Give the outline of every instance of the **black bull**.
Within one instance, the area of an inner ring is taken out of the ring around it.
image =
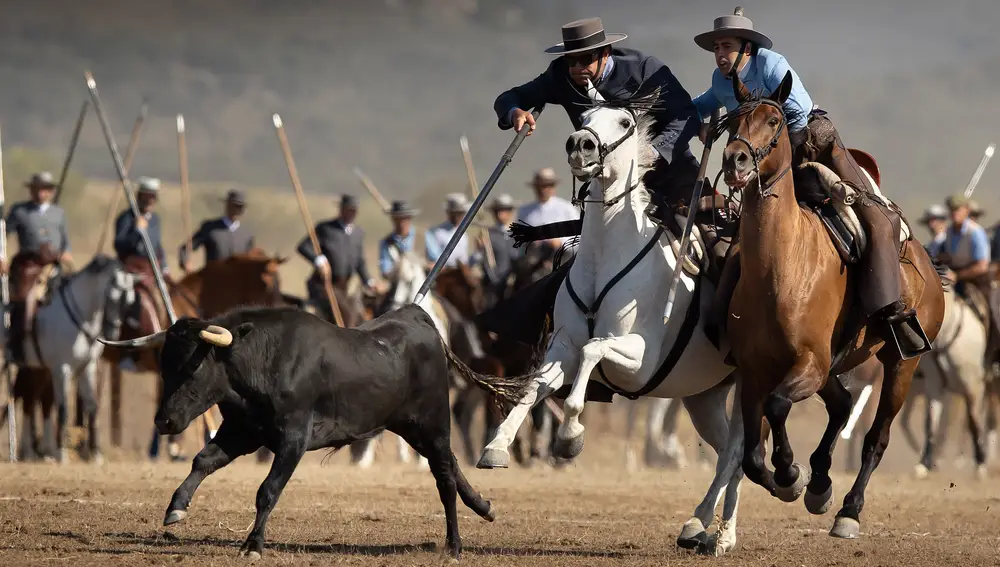
[[[224,419],[216,435],[194,459],[191,473],[174,493],[163,523],[168,525],[185,519],[194,492],[206,477],[238,457],[265,447],[275,454],[270,471],[257,492],[255,523],[240,552],[255,557],[262,553],[266,521],[284,487],[306,451],[327,448],[337,449],[387,430],[397,434],[428,460],[446,513],[448,554],[457,559],[461,546],[457,522],[456,492],[471,510],[492,522],[491,504],[474,491],[465,478],[450,447],[449,368],[508,403],[516,403],[535,376],[501,378],[476,374],[459,361],[441,340],[430,317],[418,306],[410,305],[352,329],[342,329],[307,313],[287,308],[252,308],[236,310],[210,320],[182,319],[160,333],[131,341],[107,342],[112,346],[137,348],[159,346],[163,391],[154,423],[162,434],[180,433],[194,419],[217,404]]]

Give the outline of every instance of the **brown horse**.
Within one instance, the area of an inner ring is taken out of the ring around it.
[[[739,279],[727,314],[730,346],[742,376],[742,404],[745,440],[743,468],[747,477],[787,503],[796,500],[806,488],[805,505],[811,514],[825,514],[833,500],[830,466],[835,443],[850,414],[852,398],[840,380],[828,378],[844,373],[876,355],[884,367],[880,398],[874,422],[864,441],[862,467],[836,518],[830,535],[845,538],[858,537],[865,489],[888,444],[891,423],[906,398],[919,356],[904,360],[894,345],[886,345],[881,327],[870,324],[856,293],[857,267],[846,266],[817,215],[798,204],[792,170],[792,152],[782,106],[792,87],[790,71],[771,97],[752,97],[737,76],[732,82],[740,105],[727,121],[731,136],[722,160],[727,181],[744,179],[739,235]],[[923,247],[909,238],[900,247],[902,302],[915,309],[930,342],[937,336],[944,314],[943,282]],[[825,402],[830,421],[810,461],[811,469],[794,462],[785,424],[792,405],[818,393]],[[766,417],[772,432],[774,474],[767,470],[761,446],[762,417]]]

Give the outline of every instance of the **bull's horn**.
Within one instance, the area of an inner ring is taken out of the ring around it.
[[[166,335],[166,330],[153,334],[133,339],[117,341],[107,340],[101,337],[96,338],[98,341],[107,346],[126,348],[159,347],[163,345]]]
[[[223,347],[231,345],[233,340],[231,332],[223,327],[214,325],[210,325],[199,333],[200,338],[213,345]]]

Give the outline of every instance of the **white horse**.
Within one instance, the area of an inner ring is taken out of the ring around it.
[[[426,273],[423,269],[419,260],[411,252],[403,253],[397,246],[389,246],[389,253],[393,260],[394,268],[387,278],[391,285],[388,298],[387,311],[393,311],[413,302],[421,285],[426,278]],[[376,441],[381,439],[382,433],[373,438],[357,442],[351,445],[352,462],[360,468],[370,468],[374,462]],[[419,305],[428,313],[443,340],[448,344],[449,331],[448,320],[432,294],[427,294]],[[397,449],[400,462],[406,463],[410,462],[412,449],[401,437],[397,436]],[[429,467],[426,458],[418,455],[418,465],[422,468]]]
[[[647,411],[643,456],[643,465],[653,468],[685,469],[689,464],[678,434],[679,420],[682,409],[682,400],[667,398],[652,398],[644,404]],[[626,448],[625,461],[627,470],[634,471],[638,469],[639,461],[631,442],[642,404],[638,400],[629,403],[626,420]],[[696,465],[709,469],[715,465],[708,461],[708,455],[699,447]]]
[[[105,255],[98,254],[81,270],[65,278],[51,294],[51,301],[37,310],[33,332],[24,339],[24,367],[46,370],[52,377],[57,419],[56,438],[60,461],[66,463],[69,457],[66,446],[69,385],[73,378],[78,378],[77,385],[83,407],[76,410],[85,414],[88,431],[88,457],[95,462],[103,462],[96,425],[97,413],[96,369],[104,346],[96,339],[99,335],[111,340],[117,339],[125,307],[135,301],[134,276],[126,272],[120,262]]]
[[[584,428],[579,417],[584,408],[588,381],[599,380],[614,391],[660,398],[682,398],[697,431],[719,454],[715,478],[706,496],[682,530],[677,544],[688,548],[707,546],[718,556],[734,548],[736,540],[735,523],[742,468],[743,424],[739,404],[735,405],[732,420],[727,420],[726,404],[731,382],[725,379],[735,372],[701,330],[713,293],[708,283],[683,274],[676,301],[676,313],[666,325],[663,320],[668,282],[678,263],[670,244],[671,237],[652,223],[644,213],[650,197],[642,183],[642,175],[653,164],[656,154],[650,142],[649,119],[629,109],[601,105],[583,114],[583,128],[570,136],[566,146],[571,171],[576,178],[590,180],[580,243],[575,261],[556,297],[552,338],[538,379],[501,425],[481,456],[479,468],[501,468],[509,465],[508,446],[531,408],[565,384],[573,384],[564,405],[565,419],[557,433],[555,450],[559,456],[574,457],[583,450]],[[724,488],[725,501],[721,524],[710,540],[706,532]]]

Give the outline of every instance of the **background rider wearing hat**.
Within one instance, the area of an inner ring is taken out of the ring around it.
[[[939,204],[933,204],[925,210],[923,215],[917,222],[926,226],[931,234],[932,238],[925,247],[930,257],[935,258],[942,248],[945,239],[949,216],[949,212],[947,208]]]
[[[520,254],[518,250],[514,248],[514,241],[509,234],[509,228],[514,219],[515,202],[509,194],[500,194],[491,201],[490,209],[494,217],[495,225],[488,228],[490,244],[492,248],[495,261],[495,269],[484,263],[484,277],[487,284],[500,294],[504,291],[506,281],[512,270],[514,263]]]
[[[397,200],[392,202],[390,209],[387,213],[390,217],[393,224],[393,231],[379,242],[379,265],[381,276],[386,279],[395,270],[395,263],[389,249],[394,246],[402,255],[413,251],[415,239],[415,232],[412,227],[412,219],[421,211],[411,208],[407,202],[402,200]]]
[[[532,226],[537,226],[564,221],[580,219],[580,209],[568,201],[556,195],[556,189],[560,181],[552,168],[548,167],[536,171],[531,182],[526,183],[534,189],[536,201],[522,206],[517,215],[518,220]],[[544,241],[555,251],[567,238],[554,238]]]
[[[24,339],[31,330],[37,303],[41,298],[39,281],[48,277],[42,276],[47,267],[71,261],[66,226],[66,214],[60,206],[51,203],[57,185],[49,172],[35,173],[26,184],[30,191],[31,200],[14,204],[7,217],[7,234],[16,233],[19,250],[9,265],[0,259],[0,273],[7,273],[9,268],[11,276],[11,327],[8,342],[12,359],[16,362],[22,361]]]
[[[767,36],[753,29],[753,22],[744,16],[740,7],[733,14],[714,19],[714,30],[697,35],[694,39],[697,45],[714,54],[717,69],[713,72],[710,89],[693,99],[702,120],[723,105],[730,113],[739,106],[732,84],[733,73],[737,72],[748,90],[769,94],[775,91],[787,73],[791,73],[793,82],[791,92],[783,106],[793,153],[793,166],[810,161],[820,162],[834,171],[844,183],[861,192],[872,194],[873,188],[859,166],[846,148],[833,124],[823,111],[814,108],[813,102],[800,79],[782,55],[771,50],[772,42]],[[901,299],[898,239],[900,218],[895,212],[869,199],[863,199],[855,209],[868,234],[869,246],[861,260],[859,297],[868,314],[887,324],[884,330],[886,342],[894,342],[889,327],[894,329],[902,350],[909,353],[920,353],[925,346],[921,336],[903,322],[918,324],[914,310],[906,308]],[[701,138],[705,137],[708,127],[702,127]]]
[[[334,287],[346,297],[348,280],[356,272],[360,278],[363,286],[368,293],[374,290],[376,281],[371,277],[363,251],[364,243],[364,231],[354,223],[358,212],[358,201],[354,195],[346,194],[341,196],[339,217],[318,223],[314,228],[322,252],[316,256],[311,240],[307,234],[296,248],[299,254],[314,265],[316,269],[307,282],[307,290],[310,299],[321,307],[320,311],[324,317],[330,316],[331,310],[322,278],[330,278]],[[351,298],[356,312],[360,313],[362,309],[359,298]],[[344,323],[350,325],[346,318]]]
[[[469,209],[469,204],[466,197],[463,193],[451,193],[446,197],[445,210],[448,220],[427,230],[425,234],[425,245],[426,269],[430,270],[450,240],[462,218]],[[467,266],[471,264],[471,252],[468,240],[468,233],[462,235],[444,267],[455,267],[460,263]]]
[[[227,194],[224,200],[225,213],[222,217],[205,221],[192,236],[190,242],[191,247],[189,251],[187,241],[179,249],[179,263],[184,272],[190,272],[189,253],[205,247],[205,263],[225,259],[234,255],[248,253],[254,246],[254,234],[241,220],[246,208],[246,198],[244,192],[233,188]]]
[[[697,112],[688,93],[665,64],[656,58],[632,49],[611,46],[627,38],[625,34],[605,33],[600,18],[589,18],[568,23],[562,27],[563,42],[549,48],[544,52],[560,56],[552,61],[546,70],[531,81],[502,93],[494,103],[500,129],[514,128],[517,132],[526,124],[532,132],[536,126],[529,110],[545,103],[560,105],[565,109],[575,130],[582,126],[582,115],[593,103],[586,90],[591,82],[605,100],[622,100],[660,90],[659,98],[650,114],[654,118],[652,144],[659,155],[655,165],[644,177],[645,186],[667,203],[674,204],[688,198],[698,174],[699,164],[689,148],[689,140],[698,133]],[[646,210],[651,219],[662,225],[666,207],[652,205]]]

